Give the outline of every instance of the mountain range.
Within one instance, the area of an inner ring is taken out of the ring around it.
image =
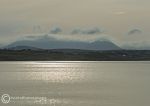
[[[46,37],[42,37],[42,38],[31,40],[30,39],[26,40],[19,40],[14,42],[10,44],[3,48],[18,50],[19,49],[30,49],[34,50],[39,49],[74,49],[91,50],[121,50],[121,48],[114,43],[110,41],[106,40],[108,41],[101,41],[99,40],[92,42],[75,41],[68,41],[60,40],[52,38]]]

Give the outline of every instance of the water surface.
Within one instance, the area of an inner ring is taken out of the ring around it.
[[[150,62],[0,62],[0,95],[8,94],[11,98],[10,103],[5,104],[0,100],[0,106],[149,106],[150,104]],[[3,100],[7,100],[10,98],[6,98]]]

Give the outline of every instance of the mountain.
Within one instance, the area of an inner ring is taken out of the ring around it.
[[[73,41],[67,41],[59,40],[52,38],[47,37],[43,37],[43,38],[32,40],[23,40],[14,42],[5,47],[5,48],[9,48],[18,47],[13,49],[18,49],[23,48],[23,50],[25,45],[25,48],[28,47],[31,49],[37,48],[48,49],[75,49],[90,50],[120,50],[121,48],[115,44],[110,41],[96,41],[91,43],[89,42]],[[21,45],[24,45],[22,48]],[[33,47],[35,48],[32,48]]]
[[[13,47],[10,47],[6,49],[13,50],[42,50],[42,49],[34,47],[28,46],[17,46]]]

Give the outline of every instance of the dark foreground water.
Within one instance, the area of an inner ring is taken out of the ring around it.
[[[150,62],[0,62],[0,106],[149,106],[150,104]]]

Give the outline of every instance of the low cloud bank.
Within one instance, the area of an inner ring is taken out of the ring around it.
[[[53,27],[50,31],[50,34],[57,34],[63,31],[62,30],[60,27],[56,26],[57,27]]]
[[[133,29],[129,31],[128,34],[129,35],[138,35],[142,34],[142,30],[140,29]]]
[[[73,35],[78,34],[91,35],[96,34],[100,34],[104,33],[104,30],[101,29],[97,27],[93,28],[89,28],[85,29],[81,28],[76,28],[71,31],[71,34],[75,34]]]

